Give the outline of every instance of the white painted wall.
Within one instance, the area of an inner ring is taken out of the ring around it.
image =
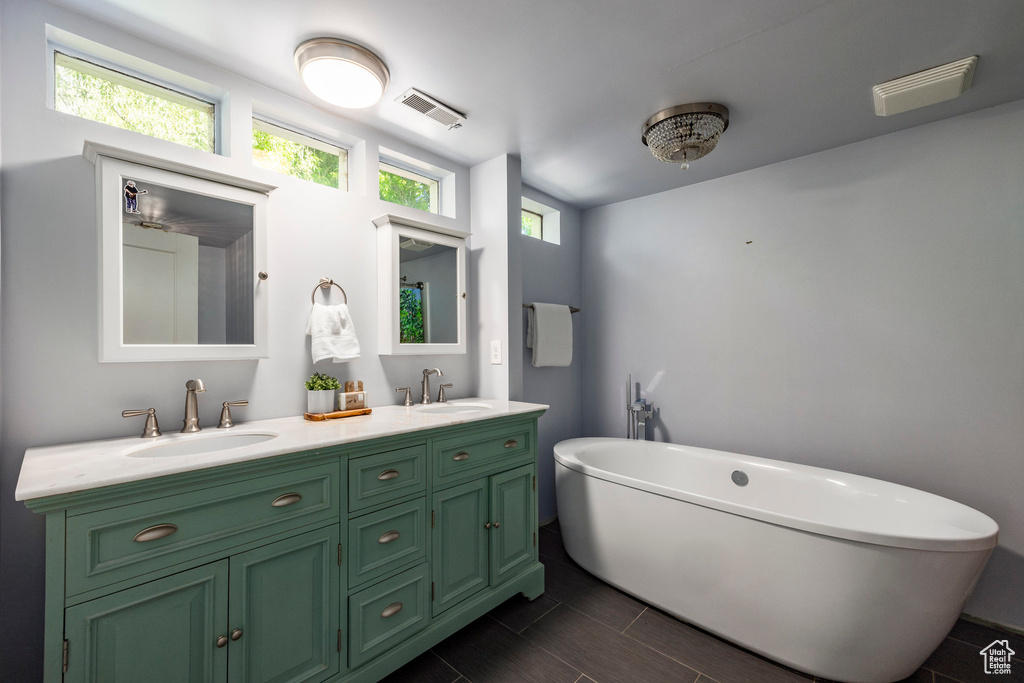
[[[516,309],[521,308],[522,280],[519,243],[511,229],[518,227],[520,218],[521,164],[517,156],[503,155],[470,168],[471,183],[472,231],[469,259],[469,279],[475,289],[475,296],[469,300],[469,328],[475,332],[476,340],[470,339],[475,384],[481,397],[522,400],[522,360],[519,351],[511,351],[521,333],[521,317]],[[490,363],[491,340],[498,340],[501,345],[501,364]]]
[[[320,276],[334,277],[346,290],[363,357],[345,365],[320,364],[314,369],[365,382],[372,406],[400,402],[392,387],[415,384],[425,363],[422,357],[377,357],[376,230],[370,219],[387,212],[422,218],[424,213],[381,202],[377,197],[377,146],[381,144],[456,172],[456,217],[441,219],[451,226],[469,231],[469,172],[466,168],[176,52],[139,39],[121,27],[111,27],[41,1],[4,1],[0,46],[2,191],[0,215],[3,224],[2,297],[3,442],[0,446],[0,636],[1,680],[33,681],[41,676],[44,557],[44,520],[14,500],[14,490],[24,451],[28,446],[137,434],[142,425],[119,417],[122,408],[155,407],[165,432],[181,425],[185,381],[200,376],[209,390],[200,399],[200,421],[207,427],[216,426],[221,401],[248,398],[250,405],[234,413],[243,421],[299,414],[305,407],[304,381],[313,371],[305,330],[312,292]],[[87,139],[280,185],[269,201],[270,359],[257,361],[100,364],[98,360],[98,237],[93,166],[80,155]],[[222,158],[52,111],[46,106],[46,22],[229,91],[225,147],[234,155]],[[253,100],[265,112],[311,128],[321,136],[344,141],[357,140],[350,156],[352,192],[343,192],[251,167],[249,131]],[[453,398],[475,394],[468,355],[429,358],[454,383]],[[484,279],[506,275],[486,273]]]
[[[1024,101],[1018,102],[677,190],[584,212],[583,278],[585,434],[621,436],[623,383],[630,371],[657,408],[656,439],[815,465],[890,480],[952,498],[985,512],[1001,525],[1000,545],[966,612],[1001,623],[1024,628],[1024,264]]]
[[[573,316],[573,361],[569,367],[532,367],[532,350],[525,348],[526,311],[520,305],[518,313],[523,325],[516,347],[521,356],[523,369],[523,400],[550,405],[549,410],[540,418],[538,428],[538,496],[540,520],[546,520],[556,515],[553,446],[561,440],[583,436],[582,417],[585,400],[582,393],[585,344],[583,320],[588,313],[585,309]],[[582,299],[581,246],[581,215],[578,209],[525,185],[521,188],[523,196],[558,210],[560,245],[522,235],[520,230],[516,237],[521,246],[522,301],[563,304],[580,307]]]

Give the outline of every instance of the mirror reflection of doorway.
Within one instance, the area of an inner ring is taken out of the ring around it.
[[[199,238],[191,235],[167,232],[125,223],[122,228],[124,290],[123,295],[123,344],[164,344],[171,343],[194,344],[198,342]]]

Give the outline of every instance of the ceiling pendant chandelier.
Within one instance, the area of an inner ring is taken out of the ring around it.
[[[672,107],[661,111],[649,118],[643,127],[642,140],[656,158],[667,163],[678,163],[684,171],[689,167],[689,163],[710,153],[716,146],[722,133],[728,126],[728,109],[723,105],[712,103],[695,103]]]
[[[378,102],[389,84],[389,72],[387,66],[376,54],[361,46],[341,39],[324,37],[306,41],[299,45],[294,56],[296,66],[304,83],[314,95],[331,104],[348,108],[366,108]]]

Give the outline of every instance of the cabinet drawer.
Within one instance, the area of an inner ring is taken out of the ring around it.
[[[349,460],[349,510],[355,511],[402,497],[426,492],[426,449],[425,444],[371,455]]]
[[[426,498],[416,500],[393,506],[353,519],[349,523],[348,584],[350,588],[364,583],[374,578],[381,576],[398,567],[426,558]]]
[[[238,481],[212,488],[185,490],[178,494],[143,502],[70,517],[67,522],[67,594],[72,595],[216,552],[308,524],[335,519],[341,514],[339,462],[330,463],[274,475]]]
[[[357,593],[349,597],[349,666],[355,668],[426,627],[429,623],[429,568],[427,564],[422,564]]]
[[[470,476],[478,476],[492,470],[518,463],[532,456],[533,450],[533,431],[529,425],[517,425],[503,430],[479,433],[474,435],[453,437],[435,441],[433,447],[433,456],[435,480],[438,484],[444,484],[464,479]]]

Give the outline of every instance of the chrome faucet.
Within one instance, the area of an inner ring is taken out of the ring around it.
[[[626,402],[627,420],[627,439],[646,440],[646,422],[653,414],[653,406],[646,398],[638,397],[634,400],[632,378],[630,373],[627,380]]]
[[[422,390],[421,404],[431,404],[429,377],[432,375],[443,376],[443,372],[437,368],[431,369],[424,369],[423,371],[421,391]]]
[[[199,425],[197,393],[202,393],[206,391],[205,385],[201,379],[187,380],[186,385],[187,390],[185,402],[185,412],[183,424],[182,433],[192,433],[202,431]]]

